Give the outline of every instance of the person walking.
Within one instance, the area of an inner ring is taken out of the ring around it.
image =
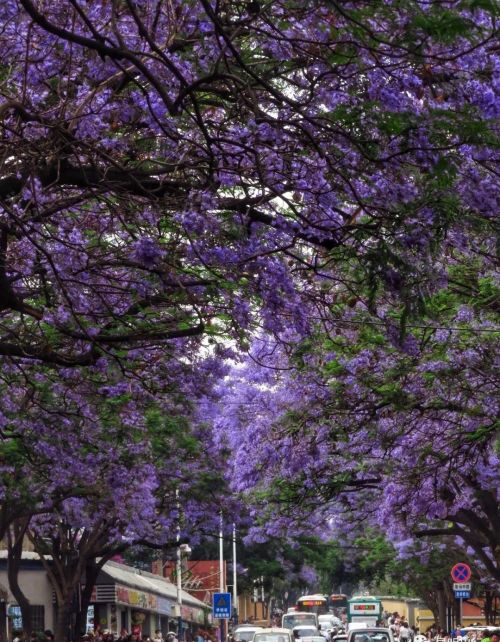
[[[400,626],[399,631],[399,641],[402,642],[411,642],[411,630],[407,622],[403,621]]]

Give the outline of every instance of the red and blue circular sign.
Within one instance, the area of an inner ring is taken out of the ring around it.
[[[454,582],[459,583],[463,583],[468,582],[471,578],[472,573],[470,566],[464,563],[457,563],[452,567],[451,572],[451,576]]]

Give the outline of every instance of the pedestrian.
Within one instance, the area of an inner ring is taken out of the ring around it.
[[[156,629],[154,634],[153,641],[154,642],[163,642],[163,637],[160,629]]]
[[[403,621],[400,626],[399,633],[399,638],[400,642],[410,642],[411,632],[411,631],[407,622]]]

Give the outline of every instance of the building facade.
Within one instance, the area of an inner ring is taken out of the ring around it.
[[[93,591],[87,621],[87,630],[98,628],[109,631],[117,635],[123,629],[141,634],[151,634],[159,628],[165,634],[170,630],[177,630],[179,613],[184,631],[194,633],[200,625],[204,627],[210,617],[205,604],[185,591],[180,592],[182,604],[179,611],[176,586],[165,578],[116,562],[109,562],[104,565]],[[36,553],[25,551],[23,555],[23,560],[18,583],[33,607],[34,630],[55,629],[56,608],[53,589],[43,565]],[[10,591],[7,588],[7,629],[11,632],[22,627],[20,611]],[[8,587],[6,551],[0,551],[0,585]]]

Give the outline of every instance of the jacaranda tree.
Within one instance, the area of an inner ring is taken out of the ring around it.
[[[5,0],[0,7],[0,356],[7,386],[15,385],[12,405],[0,414],[6,472],[13,469],[18,478],[25,451],[39,429],[43,468],[62,429],[79,430],[82,418],[67,418],[65,405],[52,398],[42,427],[18,421],[30,407],[32,391],[49,379],[65,389],[69,380],[72,395],[121,397],[136,385],[175,417],[179,397],[195,399],[221,374],[221,360],[247,348],[253,335],[272,337],[283,355],[295,343],[319,336],[318,323],[331,333],[337,294],[346,296],[345,305],[364,305],[370,315],[394,309],[402,343],[405,327],[443,287],[445,258],[459,252],[474,258],[494,252],[483,240],[492,234],[496,206],[494,121],[497,116],[496,5],[488,0],[419,1],[249,0],[125,0],[118,2],[71,0]],[[150,409],[138,392],[139,402],[132,404],[123,443],[134,451],[133,423],[142,424]],[[77,484],[51,491],[54,506],[78,494]],[[8,500],[1,515],[5,527],[18,516]],[[17,489],[10,476],[6,482],[7,497],[15,498]],[[22,480],[22,497],[30,504],[29,480]],[[87,401],[70,399],[78,408]]]
[[[434,283],[429,246],[440,243],[447,229],[467,233],[474,220],[491,217],[496,200],[491,125],[497,113],[495,75],[495,6],[487,0],[462,0],[436,4],[416,1],[342,3],[333,1],[226,2],[160,0],[86,3],[73,0],[11,0],[2,3],[0,111],[2,138],[0,182],[1,223],[0,262],[2,328],[0,355],[68,367],[95,364],[102,355],[121,360],[133,349],[161,343],[166,348],[177,338],[216,334],[238,338],[254,323],[271,333],[292,325],[303,332],[302,295],[310,295],[306,272],[335,279],[335,266],[343,260],[358,261],[367,278],[419,297]]]
[[[212,409],[213,423],[222,446],[234,452],[229,476],[235,490],[249,498],[256,520],[254,531],[256,537],[301,529],[308,514],[328,533],[357,534],[369,524],[375,524],[396,543],[402,554],[419,539],[438,537],[450,539],[475,561],[476,573],[487,582],[500,579],[499,539],[498,404],[498,291],[494,284],[495,265],[488,252],[489,240],[477,238],[476,268],[469,254],[449,260],[448,285],[426,301],[426,314],[402,327],[404,309],[387,311],[382,304],[377,305],[378,314],[368,312],[363,303],[341,303],[345,297],[338,288],[331,319],[318,326],[318,333],[286,354],[282,347],[261,341],[245,367],[239,367],[220,385],[221,403]]]

